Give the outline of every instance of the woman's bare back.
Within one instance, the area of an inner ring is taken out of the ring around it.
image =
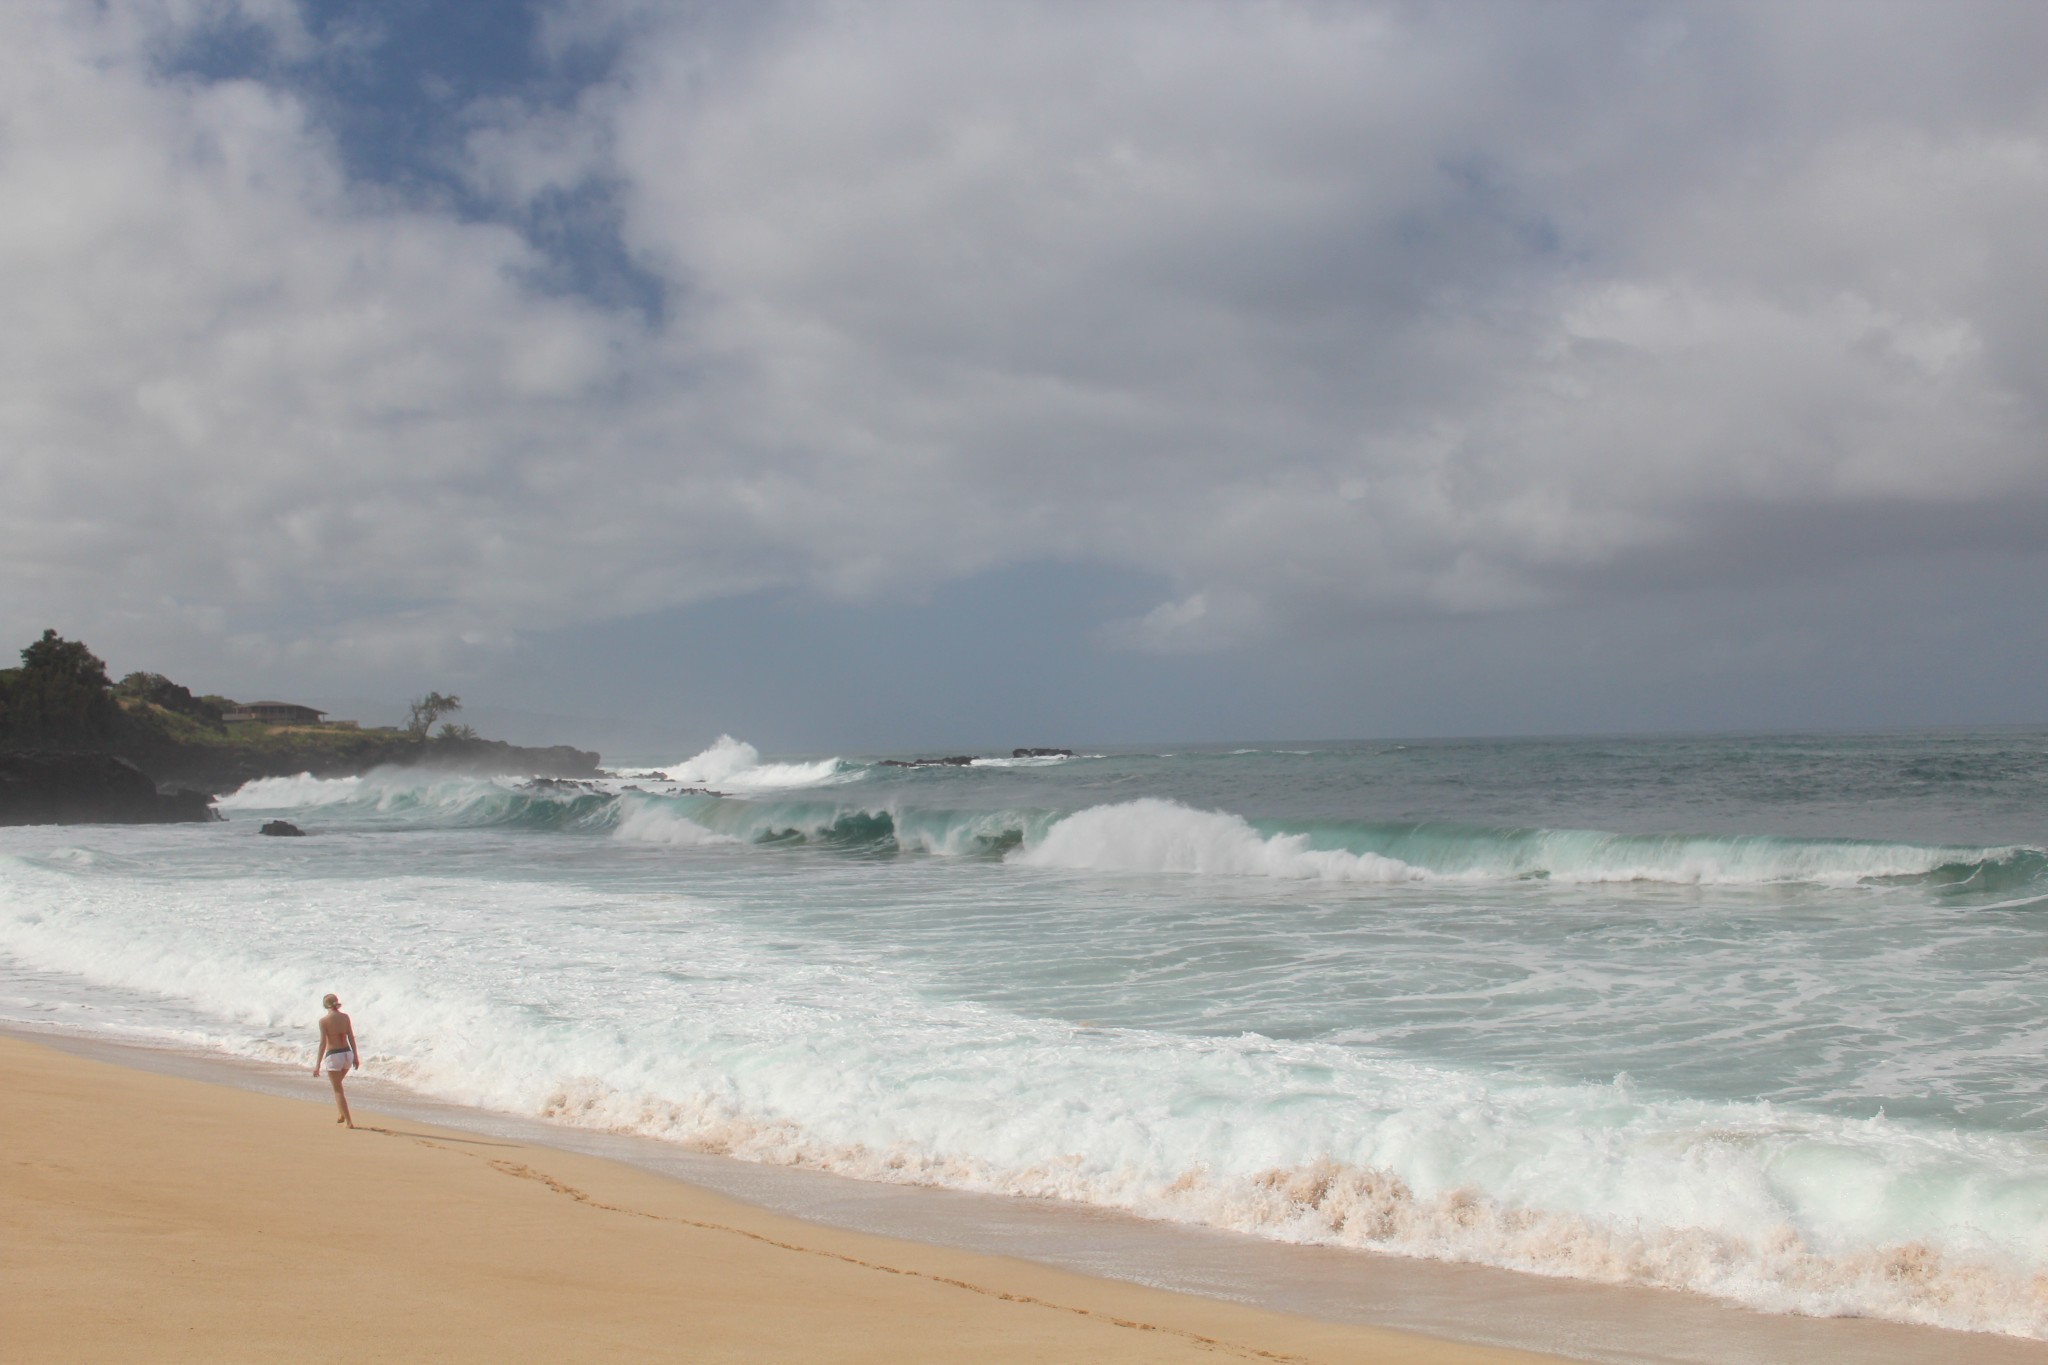
[[[319,1020],[322,1054],[338,1050],[352,1050],[353,1035],[350,1017],[338,1009],[332,1009]]]
[[[331,1009],[319,1018],[319,1051],[324,1056],[330,1052],[355,1052],[351,1045],[356,1039],[356,1025],[339,1009]]]

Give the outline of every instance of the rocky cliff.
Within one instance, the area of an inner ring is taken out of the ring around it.
[[[92,823],[159,823],[200,822],[216,818],[209,796],[202,792],[181,790],[160,792],[157,783],[133,764],[107,753],[0,752],[0,825]]]

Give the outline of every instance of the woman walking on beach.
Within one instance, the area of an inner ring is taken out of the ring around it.
[[[319,1052],[313,1070],[316,1075],[325,1071],[331,1084],[339,1112],[338,1122],[354,1127],[343,1087],[346,1074],[360,1065],[351,1019],[340,1010],[338,997],[330,992],[322,1000],[327,1012],[319,1022],[320,1039]]]

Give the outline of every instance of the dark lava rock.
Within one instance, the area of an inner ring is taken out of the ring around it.
[[[1073,751],[1065,748],[1015,748],[1012,754],[1012,758],[1070,758],[1074,756]]]
[[[304,831],[288,821],[276,819],[266,822],[259,831],[262,835],[291,837],[303,837]]]
[[[206,793],[178,790],[160,793],[155,783],[133,764],[108,754],[31,751],[0,753],[0,825],[204,822],[218,818]]]
[[[594,782],[567,778],[541,776],[530,779],[518,785],[521,790],[539,793],[561,792],[586,793],[602,793],[604,789]]]

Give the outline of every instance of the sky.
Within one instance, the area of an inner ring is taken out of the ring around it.
[[[377,723],[429,689],[458,693],[485,734],[680,757],[728,731],[770,752],[892,752],[1175,741],[2037,724],[2048,710],[2048,7],[1995,0],[1505,4],[1302,0],[659,3],[628,0],[14,0],[0,26],[0,646],[56,628],[109,661],[231,696],[294,699]]]

